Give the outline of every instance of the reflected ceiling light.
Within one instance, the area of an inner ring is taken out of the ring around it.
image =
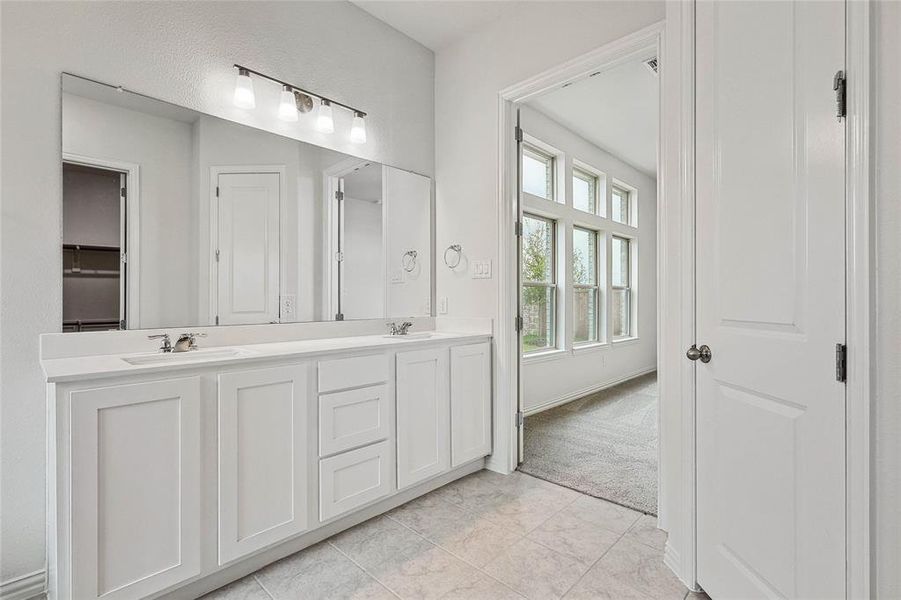
[[[243,68],[239,68],[235,84],[234,99],[234,103],[237,107],[245,109],[251,109],[255,108],[255,99],[252,79],[248,70]]]
[[[366,131],[364,117],[360,112],[355,112],[350,133],[350,138],[353,143],[361,144],[366,143]]]
[[[325,99],[321,99],[316,124],[318,130],[324,133],[334,133],[334,123],[330,101]]]
[[[280,102],[278,110],[278,117],[282,120],[290,122],[296,122],[298,119],[298,113],[294,93],[290,86],[284,84],[280,97]]]

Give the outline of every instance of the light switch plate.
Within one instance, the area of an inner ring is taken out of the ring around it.
[[[404,279],[403,270],[399,268],[391,270],[390,282],[394,284],[403,283]]]
[[[492,277],[491,272],[491,260],[476,260],[471,263],[471,275],[473,279],[489,279]]]

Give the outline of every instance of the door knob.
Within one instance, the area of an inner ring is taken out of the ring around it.
[[[702,363],[708,363],[712,358],[712,353],[710,349],[707,345],[703,345],[699,348],[693,343],[692,346],[687,350],[686,355],[690,360],[695,361],[700,359]]]

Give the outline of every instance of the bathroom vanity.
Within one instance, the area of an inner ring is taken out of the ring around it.
[[[48,383],[50,595],[51,599],[138,598],[184,593],[184,598],[227,582],[481,467],[491,451],[491,365],[490,334],[427,331],[407,336],[369,335],[205,348],[183,353],[150,352],[46,358],[43,363]],[[183,587],[201,580],[200,587]]]

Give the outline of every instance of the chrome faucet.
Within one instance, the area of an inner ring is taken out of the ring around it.
[[[159,350],[164,353],[172,352],[172,347],[171,340],[169,334],[156,334],[154,335],[149,335],[147,339],[161,339],[161,344]]]
[[[196,339],[198,337],[206,337],[206,333],[184,333],[181,334],[172,348],[171,352],[183,352],[197,350]]]
[[[407,321],[398,326],[395,322],[386,324],[389,330],[390,335],[407,335],[409,328],[413,326],[413,323]]]

